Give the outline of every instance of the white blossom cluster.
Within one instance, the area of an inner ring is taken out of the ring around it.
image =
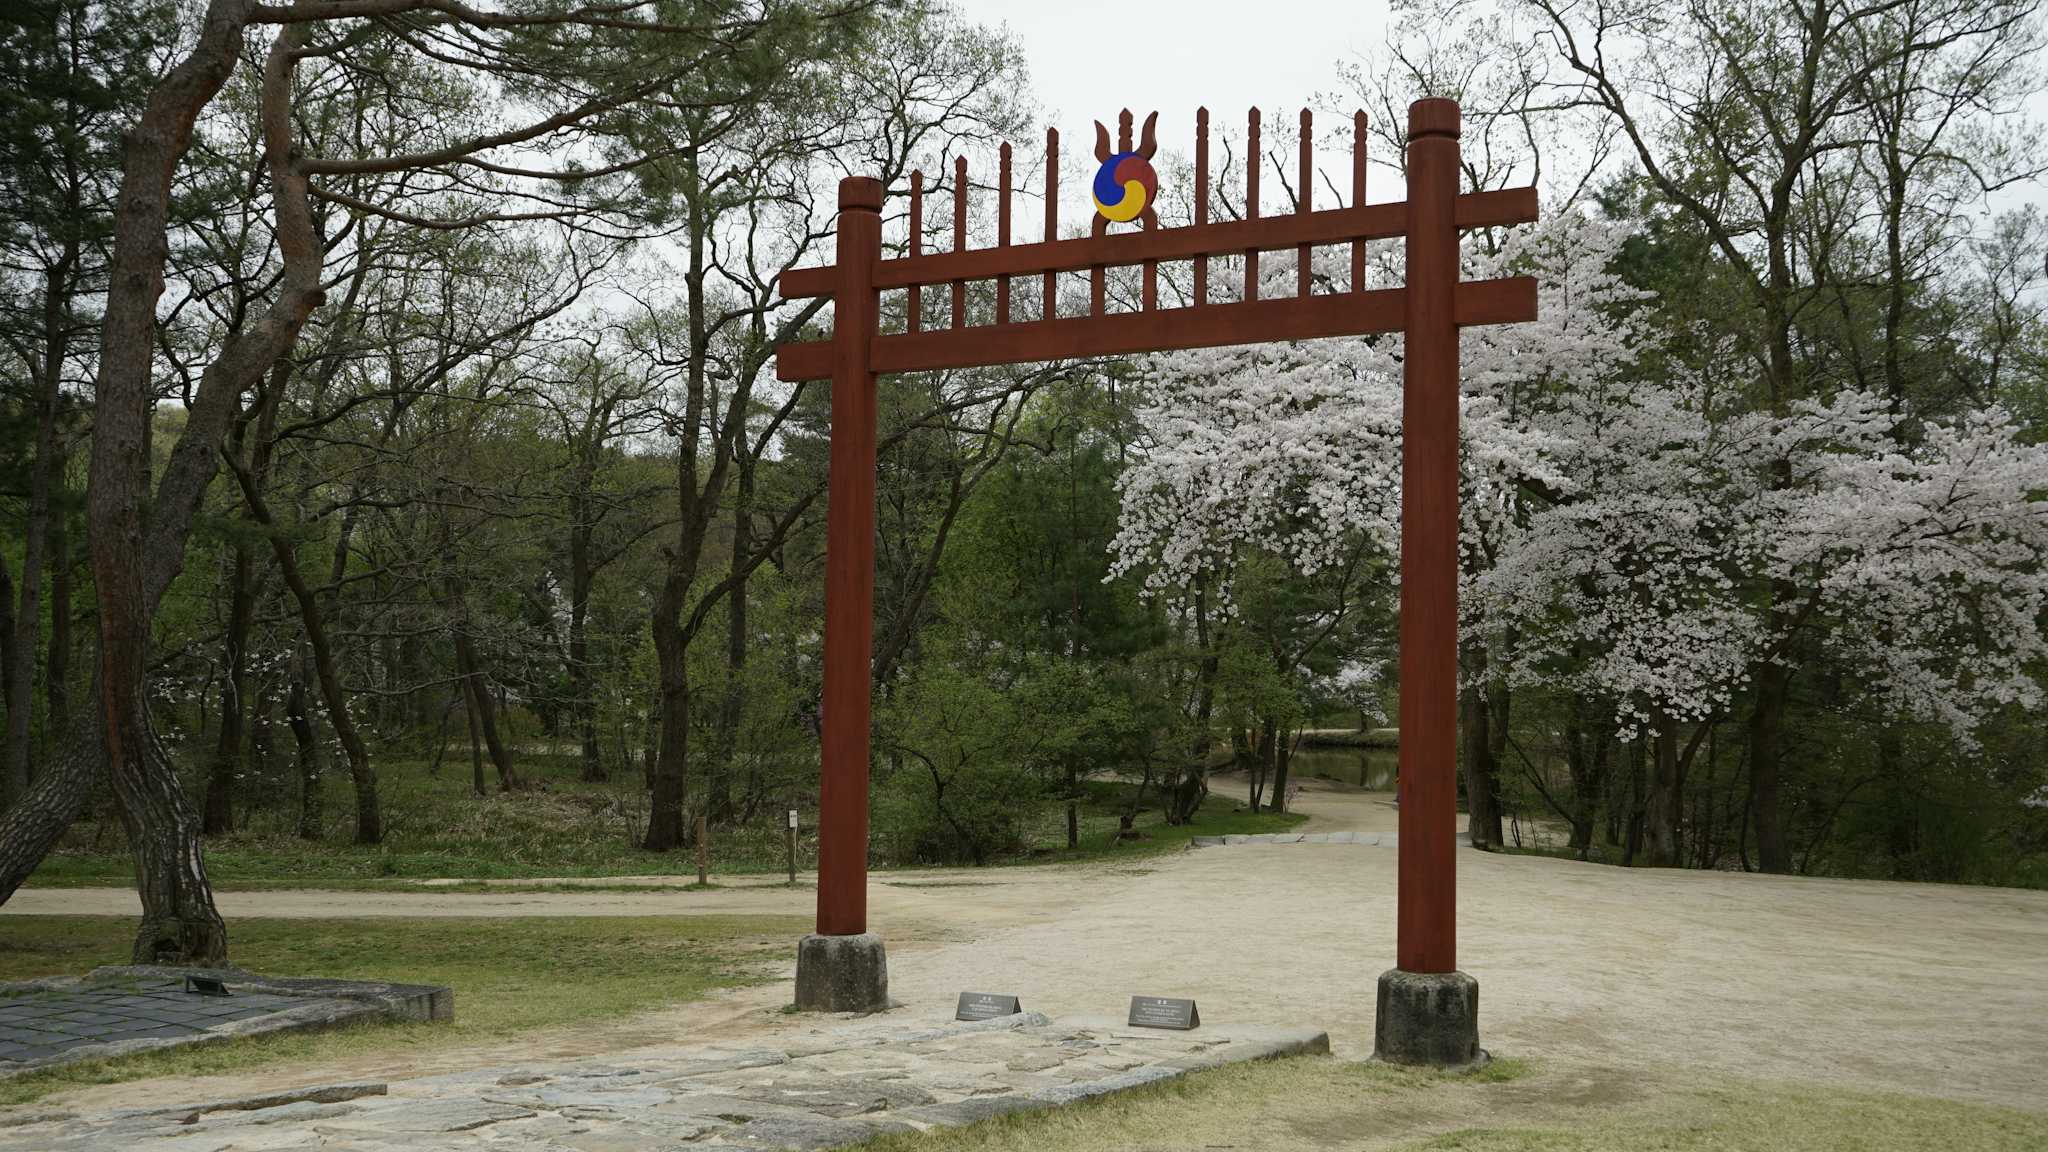
[[[1467,636],[1486,643],[1512,629],[1513,645],[1489,645],[1494,669],[1514,682],[1546,682],[1608,702],[1627,735],[1725,714],[1758,665],[1816,651],[1792,641],[1806,635],[1857,677],[1872,704],[1899,715],[1943,722],[1963,741],[1993,707],[2041,703],[2032,672],[2048,654],[2041,625],[2048,589],[2048,449],[2027,443],[2009,414],[1993,408],[1903,437],[1902,416],[1876,395],[1852,391],[1766,413],[1746,409],[1740,395],[1754,368],[1731,352],[1710,358],[1707,369],[1636,371],[1653,342],[1639,297],[1612,270],[1625,230],[1571,209],[1465,258],[1467,279],[1527,273],[1539,278],[1539,321],[1468,330],[1461,336],[1462,610]],[[1148,453],[1125,472],[1114,572],[1140,571],[1147,593],[1178,598],[1200,572],[1227,606],[1231,559],[1243,545],[1274,551],[1306,574],[1338,561],[1362,537],[1391,560],[1399,554],[1401,347],[1397,336],[1163,354],[1149,360]]]

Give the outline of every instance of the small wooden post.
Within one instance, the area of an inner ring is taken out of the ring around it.
[[[840,182],[827,512],[826,597],[823,672],[817,933],[822,936],[857,935],[866,932],[870,699],[870,655],[872,648],[877,421],[876,378],[868,355],[878,329],[878,302],[872,276],[881,251],[882,184],[873,178],[847,177]]]
[[[694,833],[698,882],[699,887],[708,887],[709,842],[708,837],[707,816],[700,812],[695,819]]]
[[[1448,973],[1455,970],[1455,785],[1459,547],[1459,351],[1455,312],[1459,258],[1455,211],[1459,166],[1460,108],[1451,100],[1427,99],[1411,104],[1407,156],[1406,305],[1403,398],[1403,468],[1401,529],[1399,818],[1397,912],[1397,965],[1412,973]]]
[[[788,813],[786,824],[786,838],[788,881],[792,886],[796,883],[797,861],[798,811],[792,808]]]

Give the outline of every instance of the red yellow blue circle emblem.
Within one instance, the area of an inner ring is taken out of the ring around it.
[[[1100,165],[1093,181],[1093,194],[1095,206],[1099,214],[1113,222],[1123,223],[1138,219],[1156,197],[1158,184],[1156,173],[1147,159],[1135,152],[1121,152],[1111,156]]]

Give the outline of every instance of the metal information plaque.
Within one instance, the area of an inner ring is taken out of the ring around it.
[[[1178,1030],[1191,1030],[1200,1027],[1199,1011],[1193,999],[1134,996],[1131,1001],[1128,1020],[1128,1026]]]
[[[1018,1014],[1021,1010],[1018,996],[973,992],[960,993],[955,1020],[976,1021]]]

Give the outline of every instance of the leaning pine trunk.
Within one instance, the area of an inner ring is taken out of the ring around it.
[[[131,955],[138,964],[221,966],[227,961],[227,939],[224,922],[215,908],[199,845],[199,820],[151,734],[142,698],[132,696],[120,701],[101,700],[106,719],[108,768],[134,859],[143,912]]]

